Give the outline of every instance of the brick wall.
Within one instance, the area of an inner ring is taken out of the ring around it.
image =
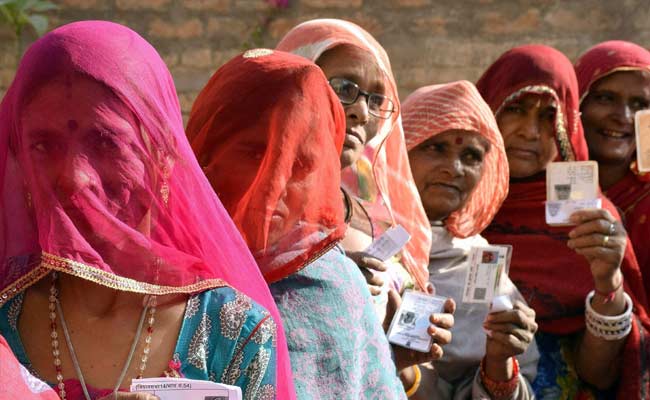
[[[243,49],[245,45],[258,42],[267,47],[273,47],[290,28],[302,21],[319,17],[334,17],[348,19],[363,26],[384,45],[391,59],[402,98],[421,85],[460,79],[476,80],[487,66],[504,51],[516,45],[535,42],[552,45],[563,51],[572,59],[592,44],[609,39],[625,39],[650,47],[650,6],[646,0],[530,0],[289,0],[290,7],[276,10],[263,0],[54,0],[61,8],[50,14],[50,28],[80,19],[108,19],[128,25],[149,40],[163,56],[175,79],[184,114],[188,113],[195,96],[216,68]],[[0,27],[0,96],[13,79],[16,64],[17,42],[8,27]],[[26,33],[21,40],[25,47],[32,38]],[[266,27],[260,36],[253,31],[262,26]]]

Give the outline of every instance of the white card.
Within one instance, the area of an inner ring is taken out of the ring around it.
[[[386,231],[369,246],[364,252],[373,257],[377,258],[383,262],[389,259],[399,252],[410,239],[410,234],[400,225],[391,228]]]
[[[482,303],[489,304],[495,296],[499,294],[499,290],[501,283],[501,277],[508,274],[512,250],[512,246],[506,245],[492,245],[494,246],[474,247],[470,250],[469,257],[469,268],[467,272],[463,293],[463,303]]]
[[[545,215],[547,224],[555,226],[571,225],[570,216],[576,211],[589,208],[601,208],[598,190],[598,164],[594,161],[581,161],[579,162],[553,162],[547,167],[546,178],[547,200],[545,206]]]
[[[637,165],[640,172],[650,172],[650,110],[642,110],[636,112],[635,117],[636,148]]]
[[[392,343],[407,348],[421,352],[428,352],[432,344],[432,339],[427,330],[430,323],[430,314],[443,312],[445,300],[447,299],[442,297],[429,295],[421,292],[417,292],[409,289],[404,292],[401,305],[393,318],[388,333],[388,340]]]
[[[130,392],[142,392],[155,395],[161,400],[186,400],[190,399],[205,400],[242,400],[241,388],[237,387],[209,381],[194,380],[182,378],[145,378],[143,379],[133,379],[130,388]]]

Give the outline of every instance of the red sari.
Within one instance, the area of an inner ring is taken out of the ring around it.
[[[647,244],[647,238],[650,231],[650,224],[646,221],[650,213],[650,175],[638,173],[635,168],[631,168],[625,177],[607,190],[606,194],[619,209],[623,215],[623,220],[644,278],[644,284],[646,296],[650,293],[650,248]],[[581,102],[587,96],[592,85],[599,80],[613,73],[621,71],[650,71],[650,52],[644,48],[633,43],[622,41],[607,41],[594,46],[584,53],[574,65],[579,85]]]
[[[546,199],[545,173],[523,179],[511,180],[510,193],[490,226],[484,232],[484,237],[491,243],[508,243],[514,245],[510,276],[536,313],[540,332],[568,336],[585,330],[584,315],[584,298],[593,288],[593,280],[587,260],[567,247],[569,227],[549,227],[545,222],[544,203]],[[515,48],[505,53],[486,71],[476,85],[496,116],[506,104],[528,93],[542,93],[552,95],[557,108],[556,137],[559,160],[588,160],[587,149],[579,117],[577,82],[570,61],[559,51],[543,45],[530,45]],[[639,267],[629,242],[621,267],[625,280],[625,290],[634,301],[633,329],[627,339],[618,390],[618,399],[644,398],[650,391],[650,373],[648,366],[650,347],[647,340],[650,325]],[[616,209],[607,198],[602,197],[603,207],[619,218]]]

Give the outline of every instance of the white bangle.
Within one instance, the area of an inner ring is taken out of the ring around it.
[[[628,293],[622,292],[626,303],[626,309],[622,314],[614,316],[603,315],[598,313],[590,305],[596,291],[592,290],[587,296],[585,300],[585,317],[586,327],[589,332],[595,336],[610,341],[619,340],[624,338],[630,333],[632,326],[632,313],[633,303]]]

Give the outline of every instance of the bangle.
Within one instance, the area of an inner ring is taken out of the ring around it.
[[[611,291],[609,292],[604,292],[597,290],[599,289],[594,289],[595,293],[596,293],[604,297],[603,305],[612,302],[614,299],[617,291],[622,287],[623,283],[623,275],[621,275],[621,280],[618,286]]]
[[[412,366],[415,376],[415,380],[413,384],[406,392],[406,396],[409,397],[413,396],[417,391],[419,388],[421,381],[421,372],[417,364]]]
[[[627,293],[623,292],[624,297],[626,304],[626,309],[622,314],[614,316],[603,315],[598,313],[592,308],[591,304],[595,291],[591,291],[587,296],[585,300],[585,321],[587,330],[593,335],[608,341],[613,341],[623,339],[630,333],[632,326],[632,312],[633,304],[631,299]]]
[[[518,386],[519,380],[518,378],[519,374],[519,365],[518,361],[515,357],[511,357],[513,364],[513,373],[511,378],[506,381],[496,381],[487,376],[485,369],[485,356],[480,363],[480,378],[485,389],[495,398],[509,398],[514,393]]]

